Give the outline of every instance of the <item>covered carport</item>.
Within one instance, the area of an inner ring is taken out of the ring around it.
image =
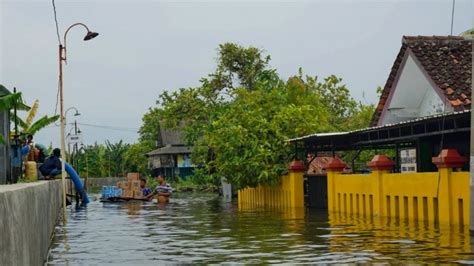
[[[289,140],[294,147],[295,157],[305,162],[306,166],[311,165],[312,161],[320,154],[330,154],[334,156],[349,152],[353,155],[347,163],[352,167],[346,170],[355,173],[365,171],[356,167],[356,162],[361,152],[365,150],[382,151],[391,150],[394,155],[393,159],[396,163],[393,172],[402,172],[407,169],[401,169],[404,164],[401,157],[401,151],[410,150],[415,154],[413,164],[416,165],[415,171],[420,172],[436,171],[436,167],[431,163],[431,158],[437,156],[442,150],[447,148],[456,149],[463,157],[468,157],[470,150],[470,110],[439,114],[397,123],[347,132],[319,133],[300,137]],[[324,206],[324,196],[312,194],[327,192],[322,187],[325,180],[318,180],[316,186],[311,184],[315,183],[307,178],[306,193],[306,199],[318,199],[318,202],[307,201],[307,206]],[[469,167],[466,163],[462,169],[469,172]]]

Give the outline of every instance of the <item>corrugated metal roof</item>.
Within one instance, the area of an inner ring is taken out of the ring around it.
[[[457,115],[465,113],[469,113],[472,111],[470,110],[462,110],[464,111],[452,112],[440,113],[429,116],[422,117],[414,119],[404,121],[397,123],[388,124],[380,126],[372,127],[345,132],[320,133],[308,135],[296,138],[290,139],[289,138],[288,142],[292,142],[306,139],[316,137],[334,136],[345,135],[352,133],[372,130],[385,128],[402,125],[404,124],[408,124],[416,122],[423,121],[435,118],[451,116]]]
[[[326,133],[317,133],[300,137],[296,138],[290,139],[287,141],[291,142],[304,139],[310,137],[320,137],[331,136],[335,136],[348,134],[351,132],[330,132]]]

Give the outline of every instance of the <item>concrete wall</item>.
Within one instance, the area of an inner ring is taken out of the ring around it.
[[[88,184],[87,186],[88,188],[93,187],[98,187],[107,186],[116,185],[116,183],[120,181],[124,181],[127,179],[124,177],[104,177],[100,178],[88,178]],[[84,179],[81,180],[84,182]]]
[[[8,185],[0,186],[0,265],[42,265],[47,256],[52,234],[61,212],[61,180],[55,181],[42,181],[31,183]]]

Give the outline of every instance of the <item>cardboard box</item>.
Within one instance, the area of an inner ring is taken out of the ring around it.
[[[133,191],[133,198],[138,199],[144,199],[145,197],[142,192],[143,191]]]
[[[133,192],[129,190],[123,190],[122,193],[122,197],[125,198],[133,198]]]
[[[140,181],[138,180],[134,180],[130,182],[130,188],[132,191],[136,191],[137,192],[141,191],[140,185]]]
[[[123,190],[130,190],[130,186],[128,182],[126,181],[122,181],[118,183],[120,183],[120,186],[117,186]]]
[[[139,181],[140,180],[140,176],[139,173],[129,173],[127,174],[127,178],[129,181],[133,181],[135,180]]]
[[[128,184],[129,183],[124,181],[120,181],[118,182],[117,183],[117,187],[123,189],[125,189],[129,187]]]

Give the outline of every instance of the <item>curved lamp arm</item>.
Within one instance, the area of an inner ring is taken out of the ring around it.
[[[73,110],[75,110],[76,114],[75,112],[74,116],[79,116],[80,114],[77,108],[75,107],[69,107],[69,109],[68,107],[64,113],[64,122],[67,123],[66,120],[68,111]]]
[[[85,37],[84,36],[84,41],[87,41],[99,35],[99,34],[95,32],[91,32],[87,26],[85,24],[81,23],[75,23],[70,26],[69,26],[65,32],[64,37],[64,46],[62,46],[62,49],[64,52],[61,58],[63,61],[67,62],[67,58],[66,45],[67,35],[70,29],[76,26],[80,26],[84,27],[87,31],[87,33]]]
[[[77,111],[76,112],[75,116],[81,115],[80,114],[77,108],[75,107],[70,107],[66,109],[65,114],[65,118],[67,115],[68,111],[73,110]]]

